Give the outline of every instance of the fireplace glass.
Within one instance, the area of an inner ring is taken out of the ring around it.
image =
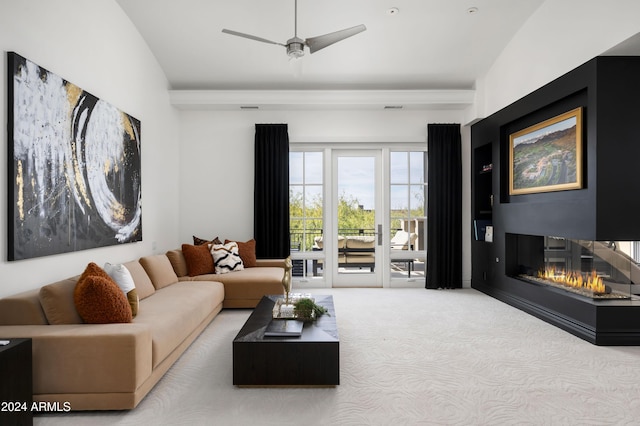
[[[534,284],[548,286],[594,300],[622,300],[639,299],[636,295],[640,293],[640,266],[634,259],[637,243],[626,241],[596,241],[572,239],[553,236],[537,236],[517,234],[506,234],[506,271],[508,275]]]

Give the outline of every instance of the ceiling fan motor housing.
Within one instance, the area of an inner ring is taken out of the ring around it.
[[[304,49],[305,41],[297,37],[293,37],[287,41],[286,47],[287,49],[287,54],[291,57],[298,58],[304,56]]]

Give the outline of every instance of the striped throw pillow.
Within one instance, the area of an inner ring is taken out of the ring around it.
[[[215,270],[216,274],[223,274],[243,270],[244,266],[242,260],[239,255],[239,250],[236,242],[230,242],[226,244],[213,244],[211,250],[215,266]]]

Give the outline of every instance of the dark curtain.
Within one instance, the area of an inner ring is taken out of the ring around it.
[[[445,288],[462,288],[462,176],[461,153],[461,136],[459,124],[428,124],[428,196],[427,219],[427,255],[426,288],[430,289]]]
[[[256,241],[256,257],[261,258],[286,258],[290,253],[289,218],[289,141],[287,124],[256,124],[255,143],[254,217],[254,237]]]

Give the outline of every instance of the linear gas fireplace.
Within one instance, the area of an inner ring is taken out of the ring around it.
[[[483,287],[487,292],[544,320],[560,327],[590,342],[601,345],[640,345],[640,268],[631,255],[633,243],[621,241],[598,241],[575,239],[559,236],[548,236],[504,233],[504,277],[496,276],[496,285]]]
[[[506,275],[535,285],[552,287],[553,290],[566,292],[595,301],[640,299],[635,295],[640,292],[640,266],[632,259],[630,251],[631,242],[582,240],[553,236],[538,236],[506,233]]]

